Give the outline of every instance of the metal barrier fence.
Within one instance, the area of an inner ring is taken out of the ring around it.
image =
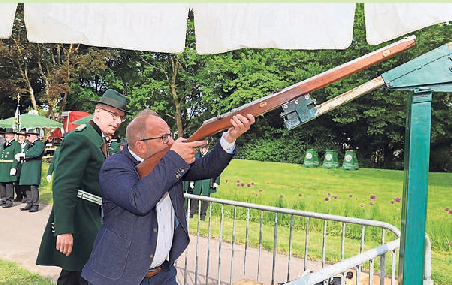
[[[248,279],[269,284],[288,284],[292,285],[307,284],[329,284],[334,276],[341,282],[332,284],[345,284],[346,271],[350,269],[354,271],[353,284],[373,284],[375,275],[383,276],[378,284],[395,284],[396,252],[399,247],[400,230],[390,224],[377,221],[288,209],[233,201],[189,194],[184,194],[187,201],[187,223],[189,227],[191,222],[196,222],[196,234],[192,234],[190,247],[176,265],[183,274],[180,284],[231,284],[243,279]],[[336,227],[340,226],[340,258],[341,262],[327,266],[326,257],[329,246],[327,237],[333,233],[327,232],[328,226],[339,223]],[[347,245],[345,241],[356,242],[356,237],[347,239],[347,228],[353,226],[361,227],[360,248],[359,253],[345,260]],[[297,216],[304,220],[304,244],[303,255],[298,258],[293,255],[293,245],[294,234],[300,235],[300,230],[294,229],[294,220]],[[201,201],[209,202],[208,214],[205,221],[201,221],[200,216],[196,219],[190,219],[190,199],[198,200],[198,211],[201,211]],[[273,226],[273,245],[270,252],[263,249],[265,244],[267,248],[271,247],[270,242],[264,242],[264,227],[269,227],[268,220],[264,222],[264,213],[270,213],[274,215]],[[378,228],[381,232],[379,246],[365,252],[366,232],[376,232],[371,228]],[[321,258],[317,263],[309,260],[309,252],[314,250],[311,239],[317,238],[320,234],[322,241]],[[289,231],[287,248],[278,248],[278,231]],[[426,243],[426,281],[430,279],[430,242]],[[236,241],[238,223],[244,224],[245,238],[240,243]],[[250,246],[250,232],[256,232],[254,227],[258,226],[258,244],[253,247]],[[386,253],[391,253],[390,278],[386,274]],[[380,261],[380,274],[374,274],[374,267],[377,256]],[[212,238],[212,222],[219,227],[216,238]],[[238,208],[246,212],[246,220],[238,219]],[[225,227],[233,228],[228,230],[232,235],[224,242]],[[311,230],[314,224],[319,224],[319,219],[323,225],[322,229]],[[288,215],[290,223],[284,225],[278,224],[278,219],[286,221]],[[368,273],[363,272],[363,264],[369,262]],[[232,219],[225,217],[225,207],[227,207]],[[250,211],[253,211],[254,219],[259,221],[250,223],[251,217]],[[385,243],[386,236],[392,236],[392,241]],[[201,235],[201,225],[207,228],[205,233]],[[213,209],[219,213],[212,217]],[[185,263],[180,266],[181,259]],[[282,255],[278,252],[287,252]]]

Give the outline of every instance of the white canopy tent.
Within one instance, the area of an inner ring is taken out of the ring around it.
[[[345,49],[352,43],[355,3],[286,3],[282,4],[266,3],[166,3],[135,3],[131,4],[113,3],[24,3],[25,22],[29,41],[41,43],[80,43],[88,45],[160,52],[179,53],[184,49],[187,19],[189,8],[194,12],[197,43],[196,49],[199,54],[214,54],[246,47],[254,48],[305,49]],[[365,3],[366,33],[369,44],[376,45],[433,24],[452,21],[452,3]],[[10,38],[16,3],[0,3],[0,38]]]

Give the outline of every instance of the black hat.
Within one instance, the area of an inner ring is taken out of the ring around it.
[[[5,134],[8,133],[16,134],[16,132],[12,129],[14,128],[5,128],[4,132]]]
[[[30,128],[32,129],[28,129],[26,132],[26,134],[32,134],[39,135],[39,133],[40,133],[38,128]]]
[[[16,133],[19,135],[26,135],[26,129],[24,128],[22,129]]]
[[[99,101],[91,101],[98,104],[102,104],[110,106],[120,110],[126,112],[126,107],[127,101],[126,96],[112,89],[107,89],[104,93]]]
[[[6,134],[16,134],[16,131],[12,128],[5,128],[3,133]]]

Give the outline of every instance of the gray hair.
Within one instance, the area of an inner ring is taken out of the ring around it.
[[[134,119],[129,123],[126,129],[126,138],[129,145],[133,150],[136,142],[142,139],[144,139],[147,133],[148,129],[147,119],[151,116],[158,116],[157,112],[149,109],[144,109],[138,113]]]

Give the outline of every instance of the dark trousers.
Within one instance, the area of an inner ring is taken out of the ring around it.
[[[26,199],[26,187],[23,185],[19,185],[17,181],[15,184],[14,182],[14,187],[16,195],[16,199],[20,201],[25,197]]]
[[[12,202],[14,198],[14,193],[13,182],[9,182],[11,183],[0,183],[0,192],[1,200],[2,204],[6,204],[8,202]]]
[[[29,185],[26,189],[27,204],[34,206],[39,206],[39,186],[37,185]]]
[[[175,268],[174,265],[170,265],[166,260],[162,265],[161,267],[161,271],[157,274],[151,277],[145,277],[140,284],[141,285],[178,285],[176,278],[177,273]]]
[[[64,269],[62,269],[62,270],[59,277],[57,281],[57,285],[86,285],[89,283],[82,277],[81,276],[81,271],[68,271]]]
[[[206,215],[206,213],[209,203],[205,201],[195,200],[197,199],[191,199],[190,202],[190,217],[192,217],[198,210],[199,206],[199,202],[201,202],[201,211],[200,216],[201,220],[204,220]]]

